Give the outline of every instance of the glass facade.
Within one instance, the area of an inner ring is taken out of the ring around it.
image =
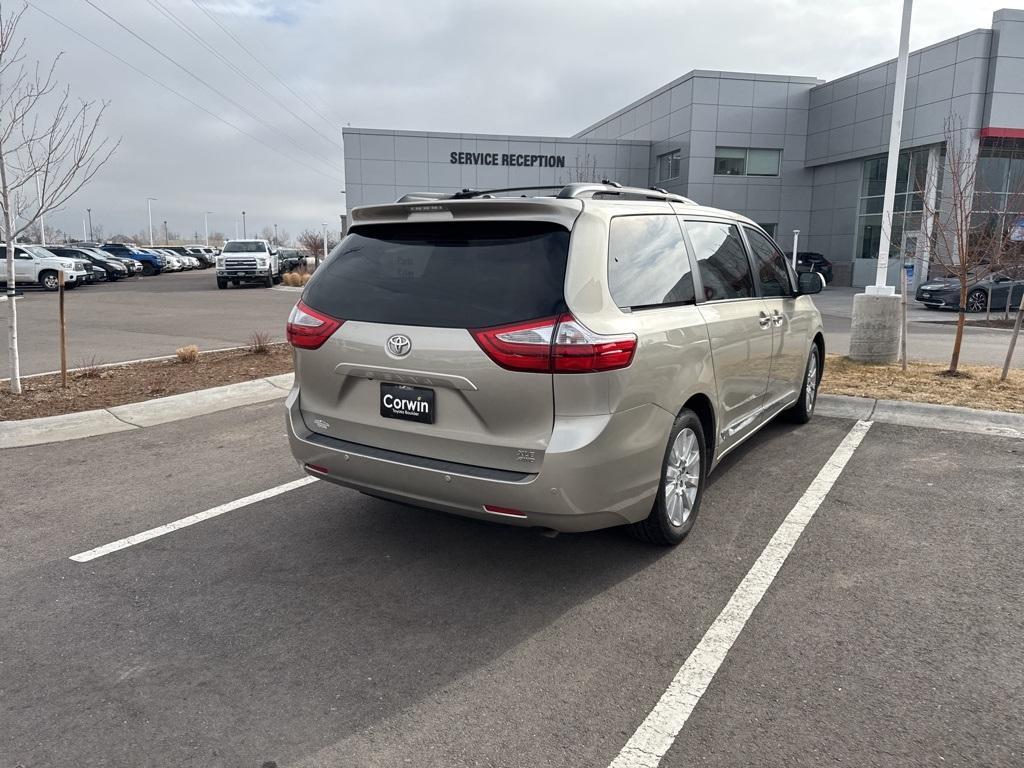
[[[900,253],[904,233],[920,230],[924,199],[929,147],[900,152],[898,162],[896,188],[889,254],[892,258]],[[881,223],[886,172],[886,156],[879,156],[865,161],[861,194],[859,201],[856,258],[877,258],[880,245]],[[941,162],[938,189],[942,191]]]
[[[975,245],[993,251],[989,257],[992,263],[1000,263],[1012,255],[1016,261],[1024,244],[1024,140],[982,139],[976,171],[970,236]]]

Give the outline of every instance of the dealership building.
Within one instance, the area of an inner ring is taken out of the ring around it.
[[[663,188],[704,204],[740,212],[761,224],[788,250],[795,230],[801,231],[799,249],[822,253],[835,264],[835,284],[864,285],[874,280],[896,68],[894,59],[827,82],[814,77],[694,70],[569,137],[468,134],[357,128],[343,128],[348,207],[394,201],[404,194],[515,187],[548,187],[578,181],[614,180],[626,185]],[[1006,228],[1020,217],[1011,186],[1024,176],[1024,10],[998,10],[989,29],[976,29],[910,54],[892,239],[894,256],[919,241],[918,253],[927,252],[930,222],[922,220],[926,190],[942,187],[946,126],[953,125],[979,152],[973,209]]]

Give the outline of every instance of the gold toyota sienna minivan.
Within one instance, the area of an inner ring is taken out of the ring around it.
[[[735,213],[704,207],[666,191],[604,184],[570,184],[551,196],[495,197],[506,190],[406,196],[396,203],[355,208],[350,232],[315,273],[288,320],[287,336],[295,351],[295,384],[286,402],[290,449],[308,474],[381,498],[507,524],[576,532],[626,524],[641,539],[662,544],[678,544],[694,524],[709,473],[726,455],[780,412],[805,423],[813,412],[825,354],[821,318],[810,297],[824,284],[817,273],[796,274],[774,241],[754,222]]]

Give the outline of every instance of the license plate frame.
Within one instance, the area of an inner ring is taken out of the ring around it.
[[[381,381],[380,386],[379,401],[380,415],[385,418],[428,424],[436,423],[436,402],[435,391],[430,388],[390,383]]]

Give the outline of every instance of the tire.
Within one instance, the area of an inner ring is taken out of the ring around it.
[[[143,262],[143,267],[142,272],[143,276],[148,276],[146,277],[155,276],[156,272],[155,268],[150,264],[146,262]]]
[[[985,311],[988,300],[988,296],[985,290],[977,289],[968,294],[966,306],[967,313],[979,313]]]
[[[225,278],[217,277],[217,285],[218,289],[226,289],[228,286],[228,282]]]
[[[38,275],[38,281],[40,286],[46,291],[51,292],[59,290],[59,281],[57,273],[51,270],[45,270]]]
[[[282,272],[279,271],[277,274],[273,275],[273,284],[278,285],[276,284],[281,284],[282,280]]]
[[[79,283],[75,282],[69,282],[65,283],[65,290],[73,290],[77,287]]]
[[[274,285],[274,276],[271,274],[267,274],[264,285],[268,288],[272,288]]]
[[[670,431],[660,475],[659,486],[653,509],[646,519],[628,526],[630,533],[636,538],[650,543],[668,546],[678,545],[691,530],[698,514],[708,471],[709,457],[701,421],[693,411],[685,408],[677,417]]]
[[[812,343],[801,387],[800,397],[796,403],[785,412],[789,421],[799,424],[806,424],[812,419],[822,373],[822,364],[820,358],[820,350],[817,344]]]

